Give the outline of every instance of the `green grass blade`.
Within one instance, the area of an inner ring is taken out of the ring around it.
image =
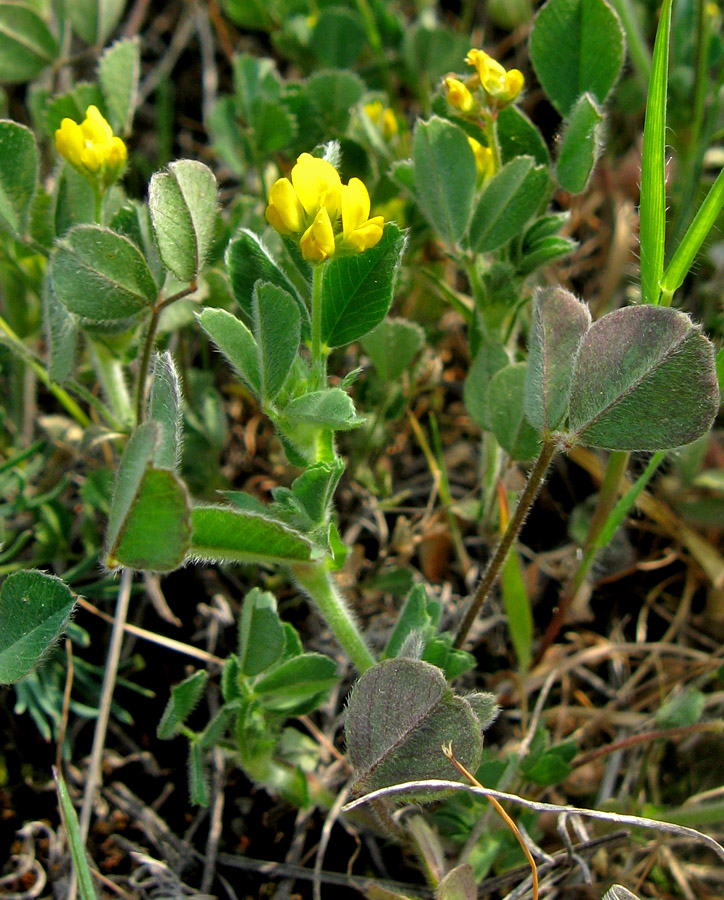
[[[661,279],[661,288],[663,292],[662,303],[668,305],[674,292],[681,286],[702,244],[724,206],[724,170],[722,170],[712,186],[674,254]]]
[[[660,295],[660,281],[663,274],[666,222],[665,159],[665,139],[669,46],[672,0],[664,0],[654,49],[644,129],[640,199],[640,255],[642,298],[643,304],[658,304]]]
[[[73,865],[78,882],[78,887],[81,900],[98,900],[93,884],[92,878],[86,857],[84,845],[81,836],[77,816],[68,792],[66,784],[60,771],[53,767],[53,776],[55,780],[63,822],[67,832]]]

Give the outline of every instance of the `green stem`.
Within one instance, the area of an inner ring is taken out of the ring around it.
[[[14,350],[27,366],[29,366],[43,384],[56,398],[75,421],[84,428],[91,424],[88,417],[68,393],[61,387],[52,381],[45,367],[35,359],[32,353],[24,344],[4,319],[0,316],[0,331],[6,335],[4,342]]]
[[[499,172],[502,167],[502,155],[498,136],[497,123],[497,113],[489,113],[484,116],[491,149],[493,155],[494,167],[495,173]]]
[[[102,225],[102,214],[103,192],[94,186],[94,220],[97,225]]]
[[[197,290],[197,282],[195,278],[187,287],[166,298],[161,295],[152,309],[152,313],[147,329],[137,378],[135,412],[136,424],[140,425],[144,418],[144,406],[146,382],[157,329],[161,313],[165,308],[193,293]]]
[[[292,571],[299,584],[317,606],[333,633],[337,641],[347,654],[360,674],[375,664],[375,660],[331,574],[322,562],[292,565]]]
[[[313,279],[311,309],[311,343],[312,371],[316,374],[317,388],[324,388],[326,380],[326,359],[322,345],[322,281],[324,268],[321,263],[313,266]]]
[[[620,487],[630,460],[630,453],[626,451],[612,451],[609,456],[606,467],[594,514],[591,520],[584,547],[585,551],[596,546],[597,540],[605,525],[618,499]]]
[[[544,442],[540,453],[531,470],[518,503],[504,534],[493,555],[488,563],[474,594],[464,618],[458,630],[453,646],[458,649],[463,646],[468,634],[484,603],[497,580],[510,550],[519,533],[526,518],[542,486],[549,465],[556,451],[557,446],[556,441],[549,439]]]

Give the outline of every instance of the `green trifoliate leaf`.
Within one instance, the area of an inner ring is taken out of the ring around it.
[[[104,227],[93,225],[78,225],[71,229],[57,246],[50,261],[53,292],[67,310],[92,322],[100,324],[122,322],[153,305],[156,299],[157,289],[153,276],[142,254],[132,242]]]
[[[465,233],[470,218],[477,177],[474,155],[466,135],[461,128],[444,119],[435,117],[426,122],[420,122],[416,125],[413,148],[414,178],[417,198],[423,213],[435,231],[449,247],[454,247]]]
[[[29,4],[12,2],[0,3],[0,82],[19,83],[32,80],[47,66],[54,62],[58,55],[59,47],[45,22]]]
[[[354,771],[354,790],[358,793],[370,791],[406,781],[434,778],[461,780],[462,776],[442,752],[442,746],[452,744],[456,758],[468,769],[474,771],[479,764],[482,752],[482,736],[480,723],[466,700],[453,694],[439,668],[419,660],[398,658],[385,660],[368,669],[356,684],[349,700],[345,727],[348,755]]]
[[[602,148],[602,134],[603,112],[592,96],[587,93],[581,96],[573,106],[564,126],[556,168],[556,175],[559,185],[565,190],[573,194],[580,193],[585,190],[599,155]]]
[[[35,137],[29,129],[12,121],[0,120],[0,228],[15,236],[23,236],[27,230],[30,207],[36,190],[38,174],[38,152]]]
[[[261,592],[258,588],[254,588],[245,596],[239,623],[239,641],[238,656],[241,672],[247,676],[256,676],[271,667],[283,654],[286,642],[284,628],[277,612],[276,600],[270,592]]]
[[[136,103],[140,68],[140,43],[138,37],[116,41],[102,52],[98,66],[98,78],[104,97],[108,120],[116,134],[126,134],[129,129]]]
[[[548,190],[549,178],[546,167],[536,165],[532,157],[520,156],[508,163],[486,182],[471,221],[468,241],[471,248],[478,252],[489,252],[498,248],[523,231],[525,225],[537,211]]]
[[[166,172],[157,173],[152,177],[149,187],[149,208],[160,255],[164,264],[179,280],[188,282],[194,280],[203,267],[213,239],[217,212],[216,180],[210,169],[202,163],[191,160],[180,160],[170,164]]]
[[[533,307],[533,317],[529,340],[529,355],[525,389],[525,416],[537,431],[552,430],[559,426],[567,412],[574,361],[578,347],[591,323],[591,317],[587,307],[561,286],[536,292]]]
[[[719,395],[712,344],[685,314],[666,307],[641,306],[624,308],[608,314],[594,324],[583,339],[575,365],[571,389],[569,423],[572,435],[586,445],[606,449],[652,451],[677,447],[693,441],[708,430],[719,408]]]
[[[548,0],[536,17],[530,41],[530,58],[539,80],[550,100],[562,116],[566,116],[581,95],[588,91],[600,104],[604,103],[619,75],[625,56],[625,45],[623,29],[617,13],[605,0]]]
[[[362,253],[333,258],[325,267],[322,285],[322,340],[330,348],[343,346],[362,337],[383,321],[392,303],[397,273],[400,265],[406,241],[405,236],[394,223],[386,223],[382,238],[376,246]]]
[[[0,620],[4,623],[0,633],[0,684],[8,684],[19,680],[27,674],[64,630],[75,604],[75,598],[68,587],[58,578],[36,570],[23,570],[7,576],[0,589]]]

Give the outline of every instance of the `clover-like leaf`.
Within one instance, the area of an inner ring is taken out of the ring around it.
[[[571,385],[569,424],[573,435],[584,444],[605,449],[651,451],[674,448],[691,442],[709,429],[720,406],[713,345],[686,315],[671,308],[646,305],[621,309],[604,316],[591,327],[581,343]]]
[[[442,673],[437,667],[415,659],[395,658],[382,661],[366,671],[354,687],[349,702],[345,726],[348,754],[354,770],[355,781],[354,788],[357,792],[370,791],[402,782],[428,778],[458,780],[462,777],[442,752],[441,746],[451,744],[456,758],[473,772],[480,762],[482,747],[481,724],[467,700],[453,694]]]

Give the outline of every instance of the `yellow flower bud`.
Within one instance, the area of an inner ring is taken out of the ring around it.
[[[382,118],[382,135],[385,140],[389,140],[397,134],[399,130],[398,122],[394,112],[391,108],[386,108],[383,113]]]
[[[446,86],[446,97],[447,101],[450,105],[464,113],[470,112],[475,106],[474,100],[472,95],[466,86],[460,81],[452,77],[445,78]]]
[[[64,118],[55,134],[56,149],[70,164],[93,184],[96,190],[107,189],[120,175],[127,159],[127,149],[121,138],[113,135],[112,128],[95,105],[87,107],[85,120],[79,124],[68,118]]]
[[[334,255],[335,247],[335,237],[331,222],[326,207],[321,207],[317,213],[313,221],[300,240],[300,248],[305,259],[315,262],[322,262]]]
[[[372,122],[376,124],[379,122],[383,112],[383,107],[381,101],[378,100],[364,105],[365,112]]]

